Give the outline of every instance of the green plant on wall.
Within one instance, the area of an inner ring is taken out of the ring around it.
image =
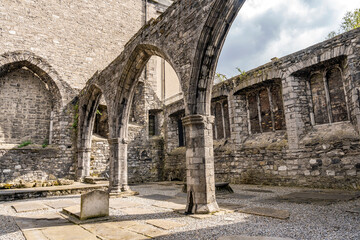
[[[23,142],[17,147],[20,148],[21,148],[29,145],[33,143],[29,140],[28,140]]]
[[[330,39],[338,35],[343,33],[360,27],[360,8],[356,9],[353,10],[355,11],[348,11],[343,18],[338,31],[337,32],[335,31],[330,32],[327,36],[326,39]]]
[[[102,116],[102,114],[98,108],[96,111],[96,114]]]
[[[218,82],[222,82],[226,80],[227,80],[227,78],[225,74],[218,73],[217,72],[215,76],[218,81]]]
[[[48,139],[46,139],[43,141],[42,148],[46,148],[49,144],[49,143]]]

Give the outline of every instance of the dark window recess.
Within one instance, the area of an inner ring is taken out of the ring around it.
[[[225,136],[226,138],[230,138],[230,128],[229,113],[228,102],[227,100],[223,102],[224,121],[225,131]]]
[[[264,132],[268,132],[272,131],[272,121],[270,103],[269,99],[268,90],[266,89],[262,89],[259,93],[260,104],[261,120],[262,131]]]
[[[275,130],[284,130],[286,129],[285,124],[285,118],[283,105],[282,96],[281,98],[282,94],[281,88],[279,85],[275,84],[276,85],[272,85],[270,89],[272,100],[273,111],[274,117],[274,126]]]
[[[348,116],[347,111],[345,96],[341,73],[339,69],[336,68],[329,71],[326,76],[328,84],[330,101],[332,117],[333,122],[337,122],[346,121],[348,120]]]
[[[251,131],[253,133],[261,133],[261,130],[259,121],[258,106],[257,92],[256,92],[248,95],[248,102],[250,119]]]
[[[325,88],[323,78],[321,74],[316,74],[312,75],[310,80],[311,92],[312,96],[313,108],[315,123],[318,124],[322,124],[329,123],[329,118],[327,109],[326,98]]]
[[[178,131],[179,143],[179,147],[185,146],[185,139],[184,128],[182,122],[182,120],[180,119],[178,119]]]
[[[221,105],[220,103],[216,103],[215,108],[215,124],[217,132],[217,138],[215,139],[220,139],[224,138],[223,121],[222,110]]]
[[[156,134],[156,119],[155,115],[151,115],[150,113],[149,118],[149,136],[155,136]]]

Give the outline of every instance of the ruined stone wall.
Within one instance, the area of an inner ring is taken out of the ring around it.
[[[67,0],[63,1],[53,0],[33,0],[23,1],[1,0],[0,5],[0,19],[1,23],[0,34],[2,39],[0,46],[2,53],[20,50],[27,50],[46,59],[59,73],[61,77],[73,87],[80,89],[84,87],[87,80],[98,70],[104,68],[121,53],[125,44],[132,36],[143,25],[144,19],[143,13],[144,9],[144,1],[140,0],[91,1],[77,1]]]
[[[77,133],[78,109],[77,95],[79,90],[83,88],[86,82],[98,70],[104,68],[120,54],[125,44],[141,27],[147,18],[157,17],[172,1],[148,1],[147,6],[143,0],[87,1],[59,1],[55,0],[47,1],[38,0],[18,1],[5,0],[0,2],[0,33],[2,40],[0,44],[0,86],[1,118],[0,133],[0,181],[11,181],[43,179],[52,173],[56,177],[62,177],[67,176],[73,178],[77,167],[77,160],[76,137]],[[97,142],[93,149],[92,174],[104,174],[108,166],[108,155],[106,147],[101,148]],[[107,137],[108,133],[108,127],[105,106],[100,106],[100,112],[104,110],[104,115],[98,116],[95,132]],[[26,148],[17,149],[18,144],[30,140],[33,144]],[[43,149],[41,145],[46,144],[46,140],[51,141],[51,145]],[[28,68],[32,71],[26,75],[24,71]],[[53,149],[49,155],[45,149]],[[108,144],[103,140],[104,146]]]
[[[26,69],[19,69],[8,74],[1,78],[0,79],[0,100],[1,104],[0,115],[0,144],[19,144],[24,141],[31,141],[32,143],[43,144],[44,142],[48,142],[49,137],[50,119],[52,108],[52,103],[50,93],[46,88],[46,85],[42,82],[40,78],[35,75],[30,71]]]
[[[108,178],[109,176],[109,165],[110,157],[108,140],[105,138],[101,136],[97,135],[94,134],[92,138],[91,150],[90,161],[90,176],[97,177],[101,177]]]
[[[358,64],[360,57],[359,46],[359,28],[335,38],[282,58],[216,85],[213,88],[212,112],[215,116],[214,130],[214,148],[216,181],[226,181],[237,183],[284,185],[316,187],[358,189],[360,185],[360,143],[358,114],[359,108],[359,78],[360,68]],[[177,133],[168,117],[166,133],[168,137],[165,165],[167,177],[180,172],[185,173],[185,153],[183,153],[183,161],[179,161],[181,154],[172,154],[177,137]],[[228,115],[230,124],[230,135],[225,130],[223,102],[228,103]],[[181,109],[181,102],[165,107],[170,116]]]

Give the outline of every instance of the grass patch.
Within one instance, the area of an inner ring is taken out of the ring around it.
[[[29,145],[33,143],[32,142],[28,140],[29,141],[25,141],[21,143],[18,147],[19,148],[21,148]]]

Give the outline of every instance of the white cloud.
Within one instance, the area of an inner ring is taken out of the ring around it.
[[[347,11],[351,11],[358,7],[358,0],[348,0],[344,1],[334,0],[274,0],[270,1],[258,0],[247,0],[242,8],[229,33],[219,60],[217,72],[224,73],[229,77],[237,74],[236,67],[239,67],[244,70],[249,70],[270,61],[272,57],[280,57],[297,51],[315,44],[324,40],[328,33],[339,28],[342,18]]]

